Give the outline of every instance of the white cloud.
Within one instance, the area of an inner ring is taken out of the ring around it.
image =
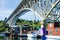
[[[0,0],[0,20],[2,20],[6,17],[8,17],[8,15],[12,12],[13,11],[5,8],[8,0]],[[8,13],[9,13],[9,14],[8,14]]]
[[[7,3],[8,0],[0,0],[0,8],[4,8]]]
[[[14,9],[10,9],[12,8],[5,6],[10,3],[8,1],[10,0],[0,0],[0,20],[2,20],[6,17],[9,17],[11,13],[12,13]]]
[[[12,13],[13,10],[11,9],[0,9],[0,15],[3,14],[7,15],[11,13]]]
[[[0,9],[0,19],[4,19],[5,17],[9,17],[13,10],[11,9]]]

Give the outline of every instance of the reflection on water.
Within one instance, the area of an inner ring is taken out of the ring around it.
[[[23,38],[18,39],[20,40],[42,40],[39,38],[30,38],[23,37]]]
[[[7,37],[5,37],[1,39],[0,40],[60,40],[60,39],[56,39],[50,38],[42,38],[44,37],[40,38],[34,38],[22,37],[18,37],[11,39]]]
[[[18,40],[60,40],[60,39],[56,39],[50,38],[29,38],[23,37],[25,38],[21,38]]]

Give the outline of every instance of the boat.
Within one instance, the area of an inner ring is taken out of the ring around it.
[[[36,38],[37,36],[37,34],[27,34],[28,38]]]

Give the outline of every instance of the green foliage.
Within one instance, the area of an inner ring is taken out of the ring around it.
[[[0,36],[0,38],[1,40],[4,39],[4,36]]]
[[[47,29],[48,25],[47,27],[48,23],[46,22],[45,21],[44,25]]]
[[[4,32],[6,30],[5,26],[4,21],[0,21],[0,32]]]
[[[6,28],[2,27],[4,28],[0,28],[0,32],[4,32]]]
[[[32,27],[35,27],[40,26],[40,21],[38,21],[34,20],[34,23],[31,19],[30,21],[28,20],[22,19],[18,19],[16,23],[16,25],[21,25],[21,26],[26,24]]]

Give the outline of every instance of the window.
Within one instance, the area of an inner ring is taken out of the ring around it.
[[[54,22],[54,27],[56,28],[60,27],[60,22]]]
[[[52,27],[52,23],[51,22],[49,26]]]
[[[56,29],[56,32],[58,32],[58,28],[54,28]]]
[[[50,32],[50,35],[52,35],[52,30],[48,31]]]

